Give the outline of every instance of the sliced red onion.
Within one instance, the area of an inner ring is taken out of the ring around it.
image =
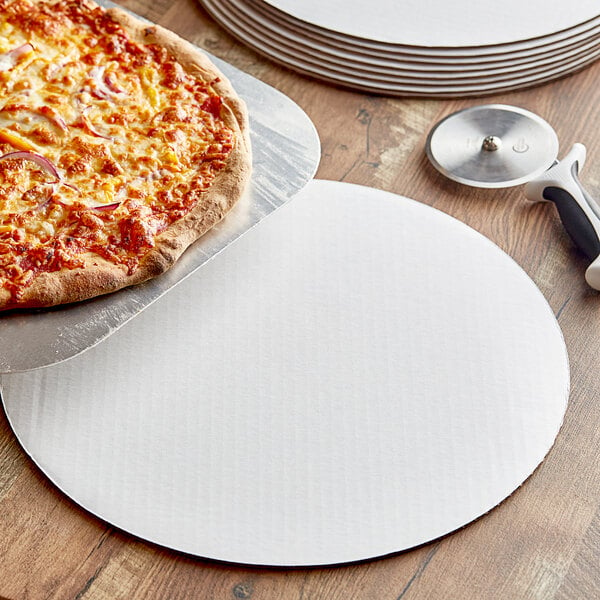
[[[81,110],[81,119],[85,127],[90,134],[96,137],[102,138],[107,140],[112,141],[111,137],[103,134],[96,130],[88,118],[86,114],[91,107],[86,107]]]
[[[114,75],[111,73],[106,73],[103,78],[104,82],[109,89],[111,91],[116,94],[126,94],[125,90],[119,87],[114,79]]]
[[[121,202],[115,202],[113,203],[104,205],[100,205],[93,207],[94,210],[103,212],[106,211],[110,211],[115,209],[120,206]]]
[[[13,113],[24,112],[38,119],[40,118],[49,121],[64,132],[68,132],[68,127],[65,121],[56,111],[56,110],[46,105],[37,108],[25,105],[9,104],[0,110],[0,112],[6,112]]]
[[[20,58],[33,51],[33,47],[30,43],[26,43],[0,55],[0,71],[6,71],[13,68],[16,65]]]
[[[89,75],[90,79],[93,81],[94,85],[89,91],[97,98],[105,100],[110,98],[111,94],[110,90],[105,86],[103,79],[105,67],[94,67],[90,70]]]
[[[60,183],[65,186],[73,190],[74,191],[79,194],[81,193],[81,190],[74,185],[66,182],[62,179],[57,183]]]
[[[50,107],[46,106],[42,106],[36,111],[44,117],[52,122],[64,132],[68,132],[68,127],[65,121],[55,110]]]
[[[90,90],[90,93],[98,98],[106,100],[107,99],[113,99],[114,96],[125,92],[119,88],[111,79],[110,74],[105,74],[105,66],[97,66],[90,69],[89,76],[94,83],[94,87]]]
[[[61,177],[58,171],[51,161],[41,155],[31,151],[24,151],[17,151],[8,153],[4,155],[0,156],[0,162],[2,161],[14,159],[21,159],[28,160],[36,164],[49,174],[53,176],[57,182],[61,181]]]

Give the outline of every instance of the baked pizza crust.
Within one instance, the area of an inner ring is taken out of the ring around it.
[[[127,32],[134,42],[162,45],[174,56],[186,72],[208,82],[213,82],[211,86],[222,99],[221,118],[233,132],[234,147],[226,159],[226,165],[218,174],[208,190],[202,193],[198,202],[184,217],[172,223],[154,239],[155,244],[143,257],[133,273],[128,274],[126,266],[112,263],[101,257],[91,253],[83,257],[84,267],[42,273],[20,294],[17,304],[8,290],[0,290],[0,309],[47,307],[86,300],[144,282],[161,274],[170,268],[190,245],[221,221],[242,196],[250,178],[251,168],[251,150],[247,109],[228,80],[201,50],[172,32],[158,25],[149,25],[120,9],[115,8],[106,10]],[[97,6],[87,0],[86,5]]]

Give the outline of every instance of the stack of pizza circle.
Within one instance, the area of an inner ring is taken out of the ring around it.
[[[227,80],[201,51],[165,29],[143,22],[119,9],[107,10],[88,0],[0,0],[0,309],[52,306],[82,300],[139,283],[162,273],[175,262],[188,246],[221,220],[242,195],[249,177],[251,164],[247,110]]]
[[[474,96],[507,91],[541,84],[580,70],[600,57],[600,5],[597,0],[561,1],[550,8],[545,0],[512,0],[472,2],[468,0],[430,0],[424,4],[421,0],[380,0],[375,4],[362,0],[304,0],[201,0],[202,4],[217,21],[246,44],[272,59],[305,74],[333,83],[369,92],[403,96],[439,97]]]

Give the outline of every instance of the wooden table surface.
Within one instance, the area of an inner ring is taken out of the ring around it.
[[[542,291],[558,318],[569,352],[572,377],[570,402],[562,429],[548,457],[523,486],[491,513],[453,534],[408,552],[356,565],[308,569],[263,569],[229,565],[184,556],[136,539],[87,514],[53,487],[22,452],[4,417],[0,414],[0,597],[16,600],[49,598],[87,600],[155,598],[329,600],[366,599],[390,600],[445,599],[600,599],[600,296],[584,283],[585,260],[566,235],[552,204],[527,202],[522,187],[499,190],[470,189],[445,179],[430,166],[423,151],[428,130],[442,117],[460,108],[491,102],[514,104],[536,112],[556,127],[563,155],[575,141],[586,144],[589,158],[581,177],[591,194],[600,198],[600,62],[568,78],[538,88],[487,97],[446,100],[404,99],[362,94],[324,84],[286,69],[244,47],[212,21],[195,0],[120,0],[122,5],[165,26],[288,95],[305,110],[315,124],[322,142],[322,160],[316,177],[362,184],[408,196],[452,214],[493,240],[523,267]]]

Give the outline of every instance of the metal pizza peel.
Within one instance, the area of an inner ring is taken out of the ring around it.
[[[247,192],[225,219],[189,248],[171,269],[159,277],[145,283],[87,301],[48,309],[6,312],[0,315],[0,373],[27,371],[55,364],[74,357],[103,341],[271,213],[284,204],[309,182],[315,174],[320,158],[320,142],[314,124],[300,107],[281,92],[202,50],[206,53],[228,78],[247,105],[250,118],[250,133],[253,156],[253,173]],[[97,0],[105,7],[116,5],[106,0]]]
[[[557,160],[559,141],[553,128],[541,117],[522,108],[498,104],[473,107],[451,114],[439,122],[431,131],[426,142],[426,152],[434,167],[449,178],[465,185],[486,188],[501,188],[525,184],[525,196],[532,201],[550,201],[554,203],[567,233],[591,263],[586,270],[585,277],[588,285],[600,291],[600,208],[579,181],[579,174],[585,162],[586,150],[583,144],[577,142],[561,160]]]

